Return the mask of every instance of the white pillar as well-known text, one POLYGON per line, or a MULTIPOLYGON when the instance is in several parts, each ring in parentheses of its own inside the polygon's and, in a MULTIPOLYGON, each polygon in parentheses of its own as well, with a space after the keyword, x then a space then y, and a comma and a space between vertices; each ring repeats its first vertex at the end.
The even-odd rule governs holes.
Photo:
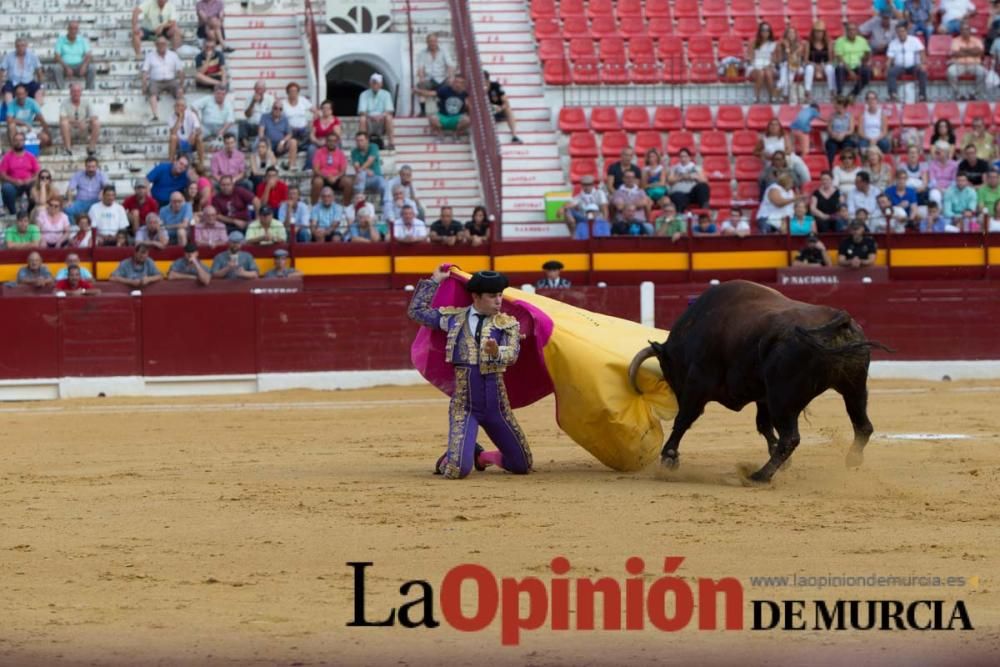
POLYGON ((645 327, 655 328, 655 288, 653 283, 649 281, 645 281, 640 284, 640 323, 645 327))

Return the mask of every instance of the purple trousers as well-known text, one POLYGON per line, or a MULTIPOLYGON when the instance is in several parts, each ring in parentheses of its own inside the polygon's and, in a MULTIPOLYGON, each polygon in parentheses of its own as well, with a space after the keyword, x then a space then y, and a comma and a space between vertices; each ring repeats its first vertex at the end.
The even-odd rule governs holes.
POLYGON ((501 374, 481 374, 477 366, 465 366, 455 365, 455 390, 450 401, 448 448, 439 465, 440 472, 447 478, 462 478, 468 475, 474 466, 475 446, 480 424, 502 454, 502 468, 516 474, 525 474, 531 470, 532 456, 525 437, 511 409, 501 374))

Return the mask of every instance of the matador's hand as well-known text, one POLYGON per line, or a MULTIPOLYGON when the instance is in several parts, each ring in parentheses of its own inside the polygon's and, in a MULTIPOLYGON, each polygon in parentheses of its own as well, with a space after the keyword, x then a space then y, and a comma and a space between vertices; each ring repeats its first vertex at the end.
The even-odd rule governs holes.
POLYGON ((494 357, 499 354, 499 347, 495 339, 489 338, 484 344, 484 350, 487 355, 494 357))

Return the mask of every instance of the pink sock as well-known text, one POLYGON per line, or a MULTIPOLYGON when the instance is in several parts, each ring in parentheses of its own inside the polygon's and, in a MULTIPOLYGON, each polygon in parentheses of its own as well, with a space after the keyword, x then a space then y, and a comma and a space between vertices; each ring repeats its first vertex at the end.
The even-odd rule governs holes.
POLYGON ((495 450, 491 451, 483 452, 479 457, 480 462, 495 465, 502 468, 502 452, 495 450))

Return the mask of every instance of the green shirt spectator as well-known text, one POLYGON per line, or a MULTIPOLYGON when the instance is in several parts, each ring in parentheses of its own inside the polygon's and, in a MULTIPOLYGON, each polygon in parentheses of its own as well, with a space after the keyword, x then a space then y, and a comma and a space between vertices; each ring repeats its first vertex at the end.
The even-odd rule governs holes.
POLYGON ((994 171, 989 171, 985 178, 986 182, 978 189, 977 198, 978 204, 980 209, 990 216, 994 213, 996 204, 1000 199, 1000 174, 994 171))
POLYGON ((10 226, 5 233, 5 240, 7 247, 12 247, 12 244, 22 245, 27 244, 37 245, 41 238, 41 233, 39 227, 34 224, 29 224, 26 230, 22 231, 15 226, 10 226))
POLYGON ((842 59, 845 65, 851 69, 855 69, 860 66, 865 56, 872 52, 867 40, 858 34, 853 40, 849 40, 846 36, 841 36, 835 41, 834 48, 835 55, 842 59))
POLYGON ((684 235, 686 232, 686 224, 684 218, 680 216, 666 217, 668 216, 660 216, 655 221, 655 233, 660 236, 666 236, 671 237, 677 234, 684 235))
POLYGON ((59 36, 55 48, 55 53, 61 57, 63 63, 74 68, 80 65, 83 61, 89 49, 88 40, 81 36, 77 35, 73 41, 69 40, 68 36, 64 34, 59 36))
POLYGON ((369 142, 366 151, 362 152, 357 148, 352 149, 351 154, 351 160, 352 164, 364 164, 370 157, 374 156, 374 159, 369 167, 375 176, 382 176, 382 169, 380 153, 378 146, 369 142))

